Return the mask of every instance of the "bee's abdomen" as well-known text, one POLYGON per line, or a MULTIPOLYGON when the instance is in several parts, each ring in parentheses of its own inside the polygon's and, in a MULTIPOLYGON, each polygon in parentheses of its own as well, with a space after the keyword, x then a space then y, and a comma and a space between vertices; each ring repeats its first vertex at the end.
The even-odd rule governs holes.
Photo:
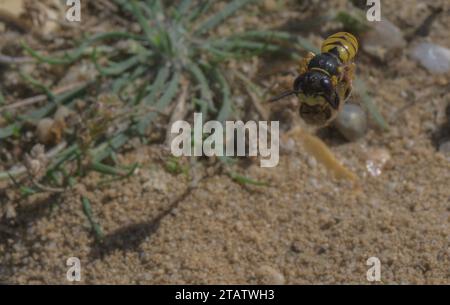
POLYGON ((339 57, 340 60, 344 63, 351 61, 355 57, 358 50, 358 42, 356 38, 351 34, 347 32, 339 32, 332 35, 327 38, 323 43, 321 49, 322 54, 327 52, 332 53, 339 57))

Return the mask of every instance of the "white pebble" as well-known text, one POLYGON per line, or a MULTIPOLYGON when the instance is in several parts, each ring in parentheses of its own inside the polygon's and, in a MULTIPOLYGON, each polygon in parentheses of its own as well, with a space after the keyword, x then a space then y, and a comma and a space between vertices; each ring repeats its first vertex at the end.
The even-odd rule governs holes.
POLYGON ((391 158, 390 152, 385 149, 379 148, 375 148, 368 151, 367 155, 366 166, 367 170, 372 176, 376 177, 381 175, 383 169, 386 164, 391 158))
POLYGON ((450 50, 446 48, 430 43, 421 43, 412 49, 411 54, 412 58, 418 61, 423 66, 432 73, 445 73, 450 71, 450 50))

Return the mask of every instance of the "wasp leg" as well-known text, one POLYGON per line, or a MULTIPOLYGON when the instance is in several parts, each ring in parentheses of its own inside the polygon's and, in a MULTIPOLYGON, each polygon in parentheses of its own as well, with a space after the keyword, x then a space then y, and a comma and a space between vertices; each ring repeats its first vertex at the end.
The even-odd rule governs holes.
POLYGON ((342 88, 344 99, 343 98, 344 101, 348 99, 351 93, 352 89, 352 84, 355 72, 356 66, 354 63, 350 63, 344 67, 342 83, 342 88))
POLYGON ((356 67, 355 63, 350 63, 345 67, 346 73, 344 75, 344 80, 349 81, 347 82, 351 83, 354 77, 356 67))
POLYGON ((311 59, 315 57, 315 54, 311 52, 308 52, 304 58, 300 61, 299 68, 299 75, 301 75, 307 72, 308 70, 308 66, 311 59))
POLYGON ((288 132, 284 134, 284 141, 286 141, 290 138, 293 138, 301 143, 302 148, 304 148, 308 155, 311 155, 338 179, 345 179, 353 182, 358 183, 358 178, 355 173, 350 170, 344 166, 339 161, 328 147, 321 139, 302 128, 300 124, 296 124, 288 132))

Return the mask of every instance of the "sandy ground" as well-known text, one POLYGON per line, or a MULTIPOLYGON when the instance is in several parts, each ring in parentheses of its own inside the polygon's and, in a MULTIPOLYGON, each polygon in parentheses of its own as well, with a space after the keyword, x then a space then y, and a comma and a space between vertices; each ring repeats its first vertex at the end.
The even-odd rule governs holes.
MULTIPOLYGON (((450 157, 437 151, 436 141, 449 134, 446 110, 449 106, 448 75, 432 76, 409 58, 406 51, 386 64, 373 64, 365 57, 360 60, 358 74, 370 85, 375 101, 391 124, 390 131, 382 133, 373 129, 360 141, 349 143, 332 131, 326 133, 324 138, 338 158, 359 176, 358 186, 333 179, 322 165, 305 152, 294 136, 285 146, 278 167, 263 170, 256 161, 236 166, 235 170, 256 179, 269 182, 269 187, 241 186, 224 175, 208 175, 207 162, 202 163, 195 172, 205 176, 194 189, 189 187, 189 181, 184 174, 175 175, 167 173, 158 156, 165 153, 159 146, 141 147, 120 157, 124 165, 139 161, 142 165, 133 177, 101 187, 97 186, 101 177, 94 173, 89 175, 84 183, 62 195, 40 196, 8 202, 2 206, 0 249, 0 281, 10 283, 66 283, 66 259, 73 256, 81 258, 82 284, 100 283, 179 284, 239 284, 274 283, 278 284, 335 283, 368 283, 366 260, 373 255, 381 260, 381 283, 450 284, 450 157), (94 216, 106 234, 104 244, 96 244, 90 225, 81 208, 80 193, 91 199, 94 216), (377 157, 374 151, 381 149, 391 157, 378 177, 370 176, 365 163, 377 157), (408 104, 406 110, 397 112, 408 104)), ((425 15, 419 10, 399 10, 400 4, 385 4, 386 17, 399 25, 412 16, 417 17, 416 25, 425 15)), ((425 39, 450 48, 449 17, 443 17, 436 22, 429 37, 425 39)))

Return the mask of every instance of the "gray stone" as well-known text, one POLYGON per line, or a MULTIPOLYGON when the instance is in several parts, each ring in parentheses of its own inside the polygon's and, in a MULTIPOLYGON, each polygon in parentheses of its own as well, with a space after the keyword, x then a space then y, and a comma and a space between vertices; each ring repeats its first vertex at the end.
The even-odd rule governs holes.
POLYGON ((359 105, 353 104, 344 104, 342 111, 338 115, 334 123, 336 127, 339 131, 347 140, 352 141, 356 140, 364 136, 367 130, 367 116, 365 112, 359 105))

